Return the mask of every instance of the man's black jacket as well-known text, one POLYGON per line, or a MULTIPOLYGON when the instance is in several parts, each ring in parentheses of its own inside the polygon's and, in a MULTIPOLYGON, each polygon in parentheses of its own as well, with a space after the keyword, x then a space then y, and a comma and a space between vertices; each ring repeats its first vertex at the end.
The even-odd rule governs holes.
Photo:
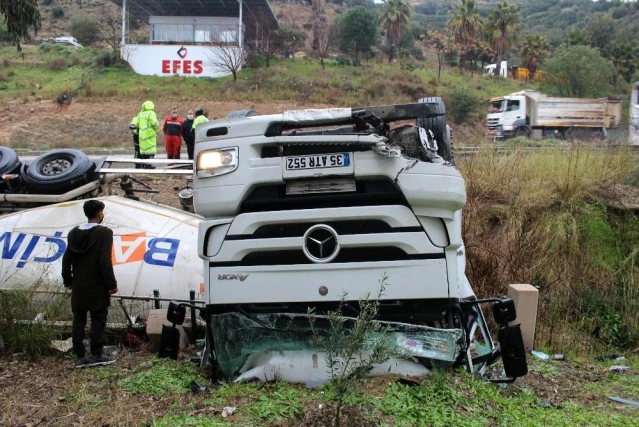
POLYGON ((113 232, 109 228, 98 225, 84 231, 77 226, 69 232, 67 248, 62 259, 62 274, 64 285, 72 289, 72 311, 91 311, 104 309, 110 306, 110 295, 109 290, 117 288, 117 282, 114 274, 112 260, 113 232))

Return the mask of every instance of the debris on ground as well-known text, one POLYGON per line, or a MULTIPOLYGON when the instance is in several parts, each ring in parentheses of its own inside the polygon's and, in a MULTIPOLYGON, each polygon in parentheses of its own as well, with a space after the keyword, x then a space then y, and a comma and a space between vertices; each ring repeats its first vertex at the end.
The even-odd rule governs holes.
POLYGON ((221 415, 222 415, 223 418, 227 418, 229 416, 234 414, 237 408, 235 407, 224 407, 221 415))
POLYGON ((532 350, 530 353, 537 358, 544 361, 548 361, 550 358, 550 356, 542 352, 532 350))
POLYGON ((198 394, 205 392, 207 389, 207 387, 202 385, 195 381, 192 381, 190 384, 190 389, 193 393, 198 394))
POLYGON ((614 397, 610 396, 609 399, 616 402, 625 404, 631 406, 639 408, 639 402, 625 399, 618 397, 614 397))
POLYGON ((611 366, 609 369, 610 372, 623 373, 627 372, 630 368, 627 366, 617 365, 613 365, 615 366, 611 366))
POLYGON ((562 361, 566 361, 567 360, 565 356, 566 355, 560 354, 555 354, 553 357, 554 360, 562 361))
POLYGON ((73 345, 72 343, 72 339, 71 337, 66 340, 55 340, 51 342, 51 347, 63 353, 65 353, 72 349, 73 345))

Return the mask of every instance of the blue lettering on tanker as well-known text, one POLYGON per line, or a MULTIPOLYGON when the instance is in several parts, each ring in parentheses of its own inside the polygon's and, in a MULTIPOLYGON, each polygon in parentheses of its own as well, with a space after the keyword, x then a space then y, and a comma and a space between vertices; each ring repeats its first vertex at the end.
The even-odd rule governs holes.
MULTIPOLYGON (((48 237, 37 235, 30 235, 25 233, 3 232, 0 236, 0 241, 1 259, 12 260, 18 259, 16 266, 18 268, 23 268, 27 263, 31 259, 35 262, 42 263, 50 263, 58 261, 63 255, 67 246, 66 242, 62 237, 63 233, 57 230, 52 237, 48 237), (37 248, 39 244, 46 244, 49 248, 49 252, 44 256, 38 256, 31 258, 37 248)), ((142 261, 146 264, 165 267, 174 267, 180 240, 168 238, 150 238, 142 261)))

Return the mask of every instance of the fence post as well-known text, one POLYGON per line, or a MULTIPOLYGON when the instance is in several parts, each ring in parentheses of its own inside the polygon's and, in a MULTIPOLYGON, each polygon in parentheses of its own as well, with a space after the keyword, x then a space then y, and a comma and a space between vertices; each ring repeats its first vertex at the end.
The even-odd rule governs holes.
MULTIPOLYGON (((196 341, 197 324, 196 313, 196 309, 192 307, 191 308, 191 320, 190 343, 195 345, 196 341)), ((195 296, 195 292, 194 290, 190 290, 189 297, 192 306, 193 304, 194 306, 195 296)))
MULTIPOLYGON (((155 300, 154 301, 154 305, 155 309, 160 309, 160 301, 157 299, 155 300)), ((154 299, 155 298, 159 298, 160 297, 160 293, 159 290, 153 290, 154 299)))

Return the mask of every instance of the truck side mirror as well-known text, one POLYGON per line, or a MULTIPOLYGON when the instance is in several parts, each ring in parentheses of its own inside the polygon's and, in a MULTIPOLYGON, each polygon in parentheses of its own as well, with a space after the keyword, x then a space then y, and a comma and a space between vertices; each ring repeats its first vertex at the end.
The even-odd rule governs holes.
POLYGON ((184 323, 186 312, 186 308, 185 306, 174 301, 170 301, 167 313, 167 320, 175 325, 181 325, 184 323))
POLYGON ((514 321, 516 318, 516 311, 514 302, 512 298, 506 298, 493 304, 493 313, 495 321, 500 325, 507 325, 507 323, 514 321))
POLYGON ((523 342, 523 337, 521 332, 520 325, 509 325, 508 323, 516 320, 516 310, 513 298, 505 298, 502 300, 498 301, 493 304, 493 313, 496 323, 500 324, 498 335, 504 369, 506 376, 514 379, 526 375, 528 371, 525 348, 523 342))
POLYGON ((510 326, 502 326, 499 330, 498 339, 500 346, 505 373, 507 377, 515 378, 524 376, 528 373, 526 355, 520 325, 514 325, 510 326))

